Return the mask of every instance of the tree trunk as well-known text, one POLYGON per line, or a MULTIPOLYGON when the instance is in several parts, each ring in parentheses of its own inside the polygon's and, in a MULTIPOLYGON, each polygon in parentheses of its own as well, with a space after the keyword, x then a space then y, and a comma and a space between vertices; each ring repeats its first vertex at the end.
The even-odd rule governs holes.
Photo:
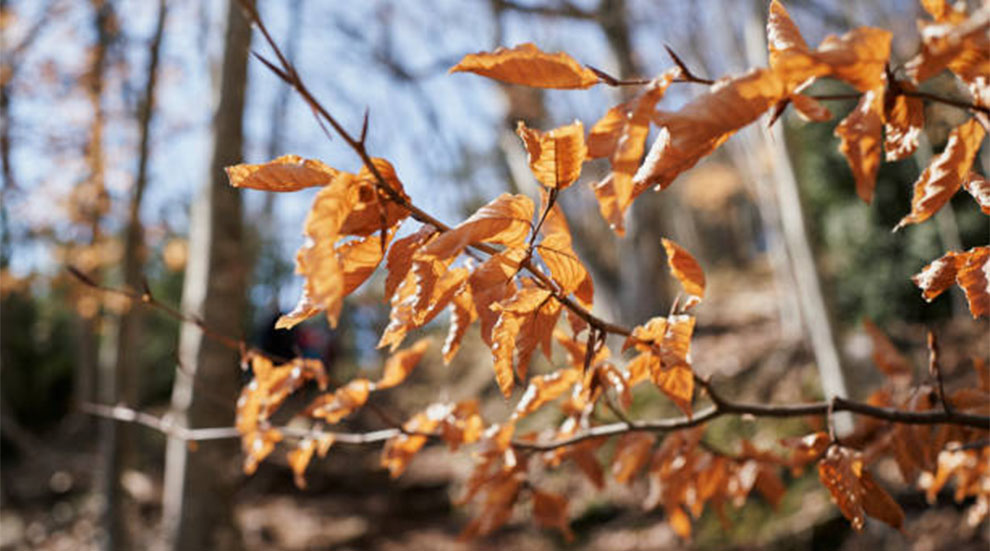
MULTIPOLYGON (((213 125, 213 151, 208 179, 193 207, 190 224, 190 254, 184 283, 182 304, 183 310, 199 317, 215 332, 232 336, 241 335, 245 310, 245 290, 246 270, 243 251, 242 205, 239 191, 229 186, 223 168, 242 160, 242 126, 247 76, 247 62, 250 43, 250 27, 236 0, 230 0, 219 94, 213 125)), ((170 439, 167 448, 163 522, 167 547, 179 551, 240 549, 240 536, 233 519, 233 496, 238 476, 232 460, 239 456, 235 441, 211 441, 199 443, 197 451, 191 452, 182 440, 170 439)), ((232 426, 238 382, 238 354, 218 342, 206 339, 201 331, 191 324, 183 324, 180 335, 179 356, 181 364, 173 390, 172 405, 175 421, 189 427, 232 426)))

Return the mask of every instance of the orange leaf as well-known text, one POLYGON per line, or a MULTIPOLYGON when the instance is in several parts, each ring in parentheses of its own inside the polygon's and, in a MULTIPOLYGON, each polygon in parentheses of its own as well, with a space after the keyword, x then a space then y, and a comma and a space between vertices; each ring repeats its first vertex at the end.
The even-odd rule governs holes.
POLYGON ((666 89, 680 72, 676 68, 667 71, 648 85, 644 92, 632 100, 612 108, 592 127, 588 140, 588 155, 593 158, 610 157, 612 173, 600 182, 592 186, 597 198, 602 215, 618 235, 624 235, 624 214, 633 199, 633 187, 632 180, 642 159, 649 130, 649 124, 656 105, 664 95, 666 89))
POLYGON ((471 243, 484 242, 501 244, 511 248, 518 248, 523 246, 529 233, 533 216, 533 202, 524 195, 503 194, 477 211, 470 217, 455 228, 442 234, 421 249, 416 256, 420 258, 429 256, 441 260, 454 257, 461 252, 471 243))
POLYGON ((972 248, 967 254, 966 262, 961 265, 956 277, 957 284, 964 290, 968 303, 970 311, 974 318, 990 316, 990 246, 972 248))
POLYGON ((690 417, 692 412, 691 405, 693 394, 694 379, 692 370, 684 364, 680 364, 670 367, 663 367, 653 372, 653 381, 684 413, 690 417))
POLYGON ((547 267, 550 271, 551 277, 564 295, 573 293, 583 307, 590 310, 593 302, 594 292, 593 282, 586 268, 581 262, 573 248, 571 235, 565 218, 559 205, 554 205, 547 215, 541 230, 544 236, 536 248, 547 267))
POLYGON ((277 429, 269 429, 265 430, 258 430, 242 435, 242 449, 245 454, 243 470, 246 475, 252 475, 256 471, 258 466, 274 449, 276 443, 280 442, 283 438, 282 433, 277 429))
POLYGON ((963 187, 975 198, 983 213, 990 214, 990 181, 985 177, 976 173, 971 172, 963 184, 963 187))
MULTIPOLYGON (((343 270, 344 286, 343 292, 345 296, 353 292, 373 274, 383 257, 383 247, 380 235, 375 235, 353 239, 339 245, 335 250, 338 257, 338 261, 343 270)), ((387 233, 385 246, 387 248, 391 235, 387 233)))
POLYGON ((693 256, 673 241, 662 237, 662 243, 667 255, 668 264, 672 274, 676 277, 686 291, 690 295, 685 305, 685 310, 691 308, 703 299, 705 288, 705 274, 693 256))
POLYGON ((865 516, 868 514, 900 530, 905 515, 900 507, 885 490, 876 484, 865 467, 860 453, 841 446, 832 446, 819 464, 819 475, 822 482, 830 492, 839 509, 857 531, 861 531, 865 523, 865 516))
POLYGON ((691 522, 689 517, 680 506, 674 506, 665 508, 668 523, 676 534, 683 539, 688 540, 691 536, 691 522))
POLYGON ((986 105, 990 91, 986 76, 990 70, 990 37, 987 32, 990 27, 990 14, 985 8, 974 12, 967 18, 959 12, 947 13, 943 10, 934 23, 919 21, 918 26, 922 41, 922 48, 919 54, 905 65, 909 76, 916 82, 921 82, 934 76, 948 68, 969 86, 978 103, 986 105))
POLYGON ((537 523, 546 528, 555 528, 561 531, 565 538, 568 542, 573 541, 574 537, 573 533, 570 528, 567 512, 567 500, 563 496, 546 492, 533 488, 532 490, 533 506, 533 514, 537 523))
POLYGON ((871 339, 873 348, 872 357, 874 365, 889 378, 905 377, 909 379, 912 375, 911 364, 897 349, 881 329, 876 326, 869 318, 863 320, 863 325, 871 339))
POLYGON ((778 0, 771 0, 767 24, 767 40, 771 67, 777 66, 782 52, 795 51, 807 53, 810 49, 803 37, 786 10, 778 0))
POLYGON ((263 164, 239 164, 225 168, 231 186, 279 192, 295 191, 309 187, 324 186, 328 184, 341 173, 318 160, 304 159, 296 155, 285 155, 263 164))
POLYGON ((975 247, 965 252, 949 252, 923 268, 921 272, 912 277, 912 281, 923 291, 923 298, 929 302, 938 296, 956 282, 965 292, 971 313, 975 317, 986 316, 990 307, 988 283, 990 279, 990 247, 975 247))
POLYGON ((423 225, 414 233, 395 241, 389 250, 386 260, 387 275, 385 285, 384 300, 389 301, 411 268, 415 251, 436 234, 436 228, 430 225, 423 225))
POLYGON ((549 374, 533 377, 523 395, 519 401, 512 415, 512 419, 516 420, 532 413, 547 403, 556 399, 569 390, 581 377, 580 371, 573 368, 559 370, 549 374))
POLYGON ((584 129, 580 121, 545 132, 527 128, 523 121, 519 121, 516 132, 523 139, 528 156, 530 168, 538 181, 546 187, 562 190, 576 181, 579 177, 587 152, 584 140, 584 129))
MULTIPOLYGON (((412 459, 427 442, 427 437, 422 434, 410 434, 402 433, 388 440, 382 452, 381 462, 383 467, 388 468, 391 478, 396 478, 402 474, 412 459)), ((451 405, 439 404, 432 404, 425 411, 418 413, 403 425, 404 430, 410 433, 429 433, 435 430, 443 419, 450 414, 453 408, 451 405)))
POLYGON ((651 186, 661 189, 666 188, 679 174, 695 165, 700 159, 713 151, 739 129, 753 121, 787 95, 784 83, 775 72, 764 69, 754 69, 743 75, 720 80, 705 93, 675 112, 658 111, 654 119, 657 125, 662 127, 644 162, 633 178, 634 189, 632 196, 637 196, 651 186))
POLYGON ((643 432, 632 432, 622 436, 617 443, 612 463, 612 474, 619 483, 630 483, 635 476, 647 465, 655 439, 654 435, 643 432))
MULTIPOLYGON (((918 146, 918 141, 924 126, 924 106, 921 99, 900 94, 887 99, 884 107, 885 133, 884 148, 886 155, 886 160, 891 162, 905 159, 914 153, 918 146)), ((914 86, 907 82, 898 82, 897 87, 913 92, 914 86)))
POLYGON ((306 481, 304 475, 313 455, 317 445, 316 441, 310 438, 304 438, 295 449, 289 452, 288 457, 288 463, 294 475, 294 482, 298 489, 303 489, 306 487, 306 481))
POLYGON ((803 119, 814 122, 824 122, 829 120, 833 117, 831 111, 814 98, 801 94, 793 94, 789 98, 795 109, 803 119))
MULTIPOLYGON (((492 348, 496 378, 500 389, 507 398, 511 396, 512 388, 514 384, 513 357, 516 347, 516 341, 522 328, 530 325, 530 321, 538 311, 551 297, 551 291, 535 287, 529 287, 521 290, 511 297, 502 302, 492 305, 493 310, 499 312, 499 317, 492 330, 492 348)), ((550 328, 552 332, 552 323, 550 328)))
POLYGON ((296 272, 305 278, 303 295, 294 311, 278 320, 276 328, 290 328, 321 309, 325 310, 331 326, 336 327, 345 292, 345 277, 335 249, 336 242, 340 236, 341 226, 358 200, 356 190, 350 186, 354 176, 347 173, 341 173, 331 184, 321 189, 315 199, 304 226, 305 243, 298 251, 296 257, 296 272))
POLYGON ((912 201, 912 211, 899 222, 895 229, 926 220, 946 204, 959 189, 969 172, 984 136, 985 132, 976 119, 969 119, 951 132, 944 151, 935 157, 914 184, 914 195, 912 201))
POLYGON ((366 403, 372 387, 371 382, 364 378, 353 380, 339 388, 335 392, 322 395, 318 397, 307 407, 305 414, 314 418, 321 418, 330 424, 336 423, 358 409, 366 403))
MULTIPOLYGON (((391 229, 409 214, 408 210, 389 198, 386 194, 376 188, 377 180, 367 166, 363 166, 351 185, 351 191, 357 195, 357 199, 340 230, 342 234, 363 236, 377 233, 384 229, 391 229)), ((372 163, 387 185, 401 198, 408 201, 407 196, 393 166, 387 160, 379 158, 371 158, 372 163)))
POLYGON ((472 72, 490 78, 513 84, 518 84, 535 87, 569 89, 591 87, 599 82, 598 76, 568 55, 561 52, 550 54, 543 52, 531 43, 525 43, 511 49, 499 48, 490 53, 484 52, 466 55, 458 64, 451 68, 449 72, 472 72))
POLYGON ((398 385, 406 379, 411 371, 414 369, 430 345, 430 340, 427 336, 417 341, 413 346, 394 354, 388 358, 385 365, 382 377, 375 385, 375 389, 381 389, 390 388, 398 385))
POLYGON ((442 353, 445 365, 449 364, 458 351, 461 342, 469 326, 477 317, 470 285, 462 285, 454 295, 450 305, 451 313, 451 319, 447 337, 444 342, 442 353))
POLYGON ((492 310, 491 306, 509 298, 516 292, 516 288, 512 281, 518 271, 520 262, 525 255, 525 250, 519 249, 510 249, 501 253, 494 255, 480 265, 473 271, 468 280, 474 300, 476 313, 480 319, 482 340, 488 345, 492 345, 492 332, 493 328, 500 317, 499 313, 492 310))
POLYGON ((848 161, 856 183, 856 191, 860 198, 868 204, 872 201, 880 159, 883 123, 882 104, 882 95, 876 90, 869 90, 863 94, 857 106, 836 128, 834 134, 841 139, 839 149, 848 161))

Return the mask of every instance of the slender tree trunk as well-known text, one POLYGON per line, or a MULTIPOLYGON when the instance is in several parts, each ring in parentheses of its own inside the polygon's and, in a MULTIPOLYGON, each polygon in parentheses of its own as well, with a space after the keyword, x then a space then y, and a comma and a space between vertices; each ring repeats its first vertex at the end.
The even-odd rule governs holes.
MULTIPOLYGON (((224 55, 213 132, 213 151, 207 183, 193 207, 190 225, 190 256, 184 283, 182 309, 200 317, 211 329, 226 335, 241 335, 245 306, 246 268, 244 258, 241 196, 238 191, 228 185, 223 169, 242 160, 242 126, 247 78, 247 62, 250 43, 250 27, 236 0, 230 0, 228 10, 224 55)), ((234 461, 239 455, 235 441, 201 442, 195 452, 190 452, 185 442, 171 438, 167 448, 163 523, 168 547, 177 551, 240 549, 240 536, 233 519, 233 496, 238 476, 234 461)), ((185 323, 180 332, 179 356, 183 369, 177 373, 172 399, 173 414, 178 422, 190 427, 232 425, 238 378, 238 353, 208 339, 194 326, 185 323), (221 401, 210 397, 217 395, 228 398, 221 401), (198 390, 193 381, 209 393, 198 390)))
MULTIPOLYGON (((139 132, 139 147, 137 171, 129 208, 127 225, 124 232, 123 277, 125 285, 137 290, 142 289, 142 271, 145 255, 140 209, 148 179, 147 173, 150 154, 150 132, 159 59, 166 15, 166 1, 160 0, 156 27, 149 46, 149 60, 142 100, 137 113, 139 132)), ((140 407, 141 392, 138 357, 140 348, 142 313, 138 305, 132 305, 118 317, 105 317, 104 324, 106 338, 101 345, 102 386, 108 386, 106 403, 124 403, 132 407, 140 407)), ((114 549, 132 549, 138 536, 129 533, 126 519, 135 514, 121 484, 123 471, 137 467, 137 440, 139 432, 135 425, 123 423, 115 426, 109 445, 108 470, 113 476, 108 481, 108 508, 112 513, 110 547, 114 549)))

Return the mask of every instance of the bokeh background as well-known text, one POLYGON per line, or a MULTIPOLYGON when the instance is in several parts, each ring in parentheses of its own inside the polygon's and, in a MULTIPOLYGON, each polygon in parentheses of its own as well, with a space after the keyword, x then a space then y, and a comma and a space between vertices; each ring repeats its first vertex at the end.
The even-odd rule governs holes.
MULTIPOLYGON (((0 437, 0 550, 168 549, 166 437, 150 429, 120 428, 82 411, 87 403, 121 404, 159 416, 173 412, 192 384, 182 366, 204 362, 236 386, 240 371, 235 354, 204 356, 176 320, 83 284, 66 270, 70 265, 100 285, 149 290, 159 302, 197 311, 191 273, 207 246, 223 247, 227 263, 200 283, 201 292, 222 281, 230 307, 206 320, 213 327, 276 354, 321 357, 338 381, 379 369, 384 355, 374 347, 387 319, 379 275, 348 300, 337 331, 319 316, 291 332, 275 332, 272 320, 293 307, 302 287, 292 265, 314 189, 285 195, 226 190, 217 163, 261 162, 290 152, 356 173, 361 161, 338 139, 328 139, 305 104, 254 58, 240 74, 227 52, 248 46, 224 0, 1 0, 0 98, 2 173, 0 276, 0 437), (217 221, 211 226, 192 213, 208 206, 217 221)), ((840 377, 849 394, 862 399, 879 380, 861 322, 870 317, 925 371, 924 329, 940 332, 950 384, 967 384, 966 357, 987 354, 987 323, 973 321, 957 289, 926 305, 908 278, 944 251, 986 244, 990 228, 974 201, 962 194, 930 221, 895 233, 890 230, 909 209, 913 181, 967 114, 950 107, 928 104, 922 145, 911 159, 881 166, 874 204, 861 203, 831 131, 855 102, 835 101, 831 123, 808 124, 789 113, 771 130, 755 123, 665 191, 640 198, 629 215, 626 238, 617 239, 600 217, 589 184, 605 175, 607 167, 593 163, 563 201, 580 255, 595 276, 597 314, 632 325, 667 311, 676 294, 659 243, 671 237, 699 258, 709 277, 709 298, 700 309, 693 356, 698 370, 731 381, 736 397, 789 403, 822 397, 822 377, 840 377), (812 344, 807 327, 828 327, 829 342, 812 344)), ((368 150, 392 162, 414 202, 451 224, 502 192, 537 194, 515 126, 518 120, 544 130, 579 119, 589 127, 630 90, 538 91, 446 71, 467 53, 530 41, 620 76, 653 76, 671 66, 667 44, 698 74, 715 78, 765 63, 765 0, 421 0, 257 0, 261 15, 314 94, 348 128, 357 130, 368 111, 368 150)), ((871 522, 863 534, 854 535, 812 473, 788 478, 788 494, 777 512, 756 498, 732 512, 729 529, 707 512, 697 523, 693 542, 680 542, 657 513, 640 510, 646 484, 595 489, 574 471, 553 476, 570 500, 576 544, 534 527, 521 509, 508 527, 476 543, 456 541, 471 509, 452 505, 471 466, 469 454, 428 447, 400 480, 391 481, 378 465, 377 449, 339 446, 309 469, 307 490, 295 489, 282 451, 246 478, 236 449, 211 455, 206 443, 196 456, 223 462, 227 494, 193 486, 184 499, 227 508, 229 517, 203 513, 200 523, 229 521, 236 530, 230 548, 261 549, 849 549, 986 549, 987 526, 971 526, 947 493, 931 508, 889 468, 877 470, 909 514, 906 535, 871 522)), ((405 418, 434 400, 481 396, 486 417, 504 415, 507 407, 492 381, 490 358, 473 331, 457 360, 447 368, 432 353, 407 384, 382 398, 379 405, 405 418)), ((918 50, 915 0, 791 0, 786 5, 810 44, 865 24, 894 31, 892 61, 900 65, 918 50)), ((737 419, 712 423, 712 437, 730 450, 741 436, 772 447, 779 438, 809 431, 803 423, 758 423, 737 419)), ((215 421, 204 426, 232 425, 233 387, 213 386, 215 421)), ((699 91, 684 83, 671 87, 661 107, 673 110, 699 91)), ((927 83, 926 90, 950 97, 966 97, 948 74, 927 83)), ((638 417, 671 414, 670 404, 644 398, 634 405, 638 417)), ((362 415, 348 422, 353 430, 379 428, 380 418, 362 415)), ((821 82, 815 92, 845 93, 842 84, 821 82)), ((988 173, 986 146, 974 169, 988 173)), ((270 54, 258 35, 249 47, 270 54)), ((425 331, 442 333, 445 320, 425 331)))

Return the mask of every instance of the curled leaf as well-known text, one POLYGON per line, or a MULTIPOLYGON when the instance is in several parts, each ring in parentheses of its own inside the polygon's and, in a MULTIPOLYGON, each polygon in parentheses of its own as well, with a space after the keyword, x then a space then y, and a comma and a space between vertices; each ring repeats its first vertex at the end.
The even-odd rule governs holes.
POLYGON ((416 342, 414 345, 389 357, 385 365, 382 377, 375 385, 375 389, 381 389, 390 388, 398 385, 407 378, 409 374, 416 366, 428 348, 431 340, 427 337, 424 337, 416 342))
POLYGON ((666 253, 669 267, 672 273, 678 280, 690 296, 685 306, 687 310, 702 300, 705 288, 705 274, 693 256, 673 241, 662 237, 662 243, 666 253))
POLYGON ((527 196, 503 194, 481 208, 470 217, 456 227, 442 234, 421 249, 416 256, 420 258, 431 257, 441 260, 451 258, 460 253, 471 243, 483 242, 501 244, 511 248, 518 248, 524 245, 530 230, 534 207, 533 203, 527 196))
POLYGON ((296 155, 285 155, 263 164, 240 164, 224 168, 231 186, 278 192, 290 192, 310 187, 325 186, 335 179, 341 173, 318 160, 304 159, 296 155))
POLYGON ((986 132, 976 119, 971 118, 953 130, 943 151, 934 158, 915 183, 911 212, 900 221, 894 230, 926 220, 946 204, 959 189, 968 175, 986 132))
POLYGON ((525 43, 511 49, 499 48, 492 52, 482 52, 466 55, 458 64, 451 68, 449 72, 471 72, 490 78, 504 82, 542 88, 557 88, 564 89, 587 88, 600 82, 598 76, 565 53, 561 52, 551 54, 543 52, 533 44, 525 43))
POLYGON ((857 106, 835 129, 835 135, 840 138, 839 149, 847 159, 854 176, 857 194, 865 203, 870 203, 873 197, 877 172, 880 164, 882 132, 883 128, 882 95, 876 90, 869 90, 863 94, 857 106))
POLYGON ((371 382, 364 378, 353 380, 339 388, 335 392, 322 395, 313 400, 307 408, 305 414, 314 418, 324 419, 326 423, 333 424, 348 416, 366 403, 372 387, 371 382))
POLYGON ((924 299, 930 302, 956 282, 965 292, 973 318, 990 314, 990 247, 975 247, 965 252, 950 251, 923 268, 921 272, 912 277, 912 281, 922 290, 924 299))

